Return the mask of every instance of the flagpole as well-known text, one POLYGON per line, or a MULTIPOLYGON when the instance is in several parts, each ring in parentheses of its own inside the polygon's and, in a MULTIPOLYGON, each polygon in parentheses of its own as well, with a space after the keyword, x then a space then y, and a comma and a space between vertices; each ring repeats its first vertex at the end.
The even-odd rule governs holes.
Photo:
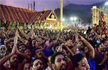
POLYGON ((63 27, 62 24, 63 12, 63 0, 60 0, 60 19, 61 29, 61 31, 63 27))

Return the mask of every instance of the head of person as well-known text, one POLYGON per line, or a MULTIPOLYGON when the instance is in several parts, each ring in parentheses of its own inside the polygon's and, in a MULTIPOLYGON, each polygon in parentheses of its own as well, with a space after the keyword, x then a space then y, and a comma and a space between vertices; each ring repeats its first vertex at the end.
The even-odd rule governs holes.
POLYGON ((32 56, 30 49, 27 49, 23 52, 26 54, 30 56, 32 56))
POLYGON ((66 58, 68 54, 66 53, 68 53, 67 50, 63 44, 62 49, 61 53, 62 52, 64 55, 66 58))
POLYGON ((77 44, 77 47, 83 47, 83 44, 80 40, 77 44))
POLYGON ((42 52, 41 48, 35 48, 35 57, 40 58, 38 57, 42 57, 42 52))
POLYGON ((63 53, 65 57, 66 55, 67 57, 67 52, 65 46, 63 45, 56 44, 54 47, 55 53, 58 52, 58 51, 63 53), (60 48, 61 48, 61 49, 60 50, 60 48))
POLYGON ((9 61, 11 69, 12 68, 17 68, 19 64, 19 58, 16 54, 12 56, 9 61))
POLYGON ((105 46, 108 48, 108 41, 107 40, 103 43, 104 45, 105 46))
POLYGON ((90 53, 89 55, 89 49, 86 47, 84 47, 84 52, 87 57, 89 57, 90 53))
POLYGON ((5 56, 6 54, 7 49, 5 45, 1 45, 0 48, 0 56, 5 56))
POLYGON ((54 45, 54 52, 57 52, 58 47, 59 49, 60 44, 58 43, 54 45))
POLYGON ((51 64, 53 69, 56 70, 66 70, 67 66, 66 64, 66 60, 63 53, 61 52, 58 52, 54 53, 51 57, 51 64))
POLYGON ((44 70, 44 67, 42 61, 39 59, 35 59, 34 61, 33 59, 32 68, 34 70, 44 70))
POLYGON ((50 68, 51 68, 51 56, 48 57, 48 62, 47 63, 50 68))
POLYGON ((99 52, 102 54, 104 54, 106 52, 107 48, 103 43, 101 43, 98 48, 99 52))
POLYGON ((21 44, 19 47, 19 52, 24 53, 24 52, 26 48, 27 47, 23 44, 21 44))
POLYGON ((90 68, 87 60, 84 54, 80 53, 75 55, 72 57, 72 62, 75 68, 75 70, 90 70, 90 68))
POLYGON ((23 70, 30 70, 31 64, 28 62, 27 61, 24 65, 23 70))
POLYGON ((32 40, 32 45, 35 46, 36 40, 32 40))
POLYGON ((15 42, 10 42, 9 45, 9 46, 12 50, 14 43, 15 42))
POLYGON ((90 29, 90 26, 88 26, 88 29, 90 29))

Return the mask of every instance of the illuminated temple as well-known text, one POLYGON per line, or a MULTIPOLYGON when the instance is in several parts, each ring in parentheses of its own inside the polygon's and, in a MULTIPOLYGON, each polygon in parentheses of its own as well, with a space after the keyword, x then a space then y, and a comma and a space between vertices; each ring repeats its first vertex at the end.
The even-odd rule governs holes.
POLYGON ((21 29, 25 29, 29 28, 30 29, 32 24, 33 25, 34 25, 35 28, 46 28, 59 29, 60 27, 60 23, 55 12, 54 13, 54 9, 50 10, 46 10, 44 7, 43 11, 38 11, 27 9, 26 9, 15 7, 3 5, 0 5, 0 26, 1 26, 5 23, 7 25, 8 29, 12 28, 16 28, 14 27, 17 26, 21 28, 21 29))

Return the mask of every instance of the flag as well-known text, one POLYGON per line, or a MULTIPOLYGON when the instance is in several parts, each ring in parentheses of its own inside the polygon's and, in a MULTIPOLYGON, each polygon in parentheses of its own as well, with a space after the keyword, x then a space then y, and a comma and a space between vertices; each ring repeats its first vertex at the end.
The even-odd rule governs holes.
POLYGON ((10 21, 8 21, 8 29, 9 31, 11 27, 10 26, 10 21))
POLYGON ((20 21, 20 26, 22 26, 22 23, 20 21))

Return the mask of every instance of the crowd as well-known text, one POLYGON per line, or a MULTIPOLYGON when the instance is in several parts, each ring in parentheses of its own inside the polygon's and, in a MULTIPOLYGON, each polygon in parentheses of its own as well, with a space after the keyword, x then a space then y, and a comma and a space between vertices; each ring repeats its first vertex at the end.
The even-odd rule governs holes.
POLYGON ((0 31, 0 70, 108 70, 108 34, 99 33, 94 30, 96 28, 89 28, 85 34, 83 31, 76 31, 76 32, 69 30, 71 31, 65 30, 59 30, 41 29, 33 29, 33 28, 30 30, 22 30, 18 28, 17 28, 14 30, 6 30, 3 26, 2 29, 0 31))

